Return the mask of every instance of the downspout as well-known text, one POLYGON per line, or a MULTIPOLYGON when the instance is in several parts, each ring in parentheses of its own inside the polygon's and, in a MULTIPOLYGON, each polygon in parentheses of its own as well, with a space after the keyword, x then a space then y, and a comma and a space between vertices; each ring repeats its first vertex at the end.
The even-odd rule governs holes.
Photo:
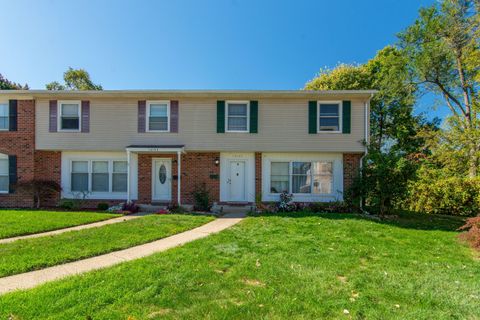
MULTIPOLYGON (((369 99, 365 101, 364 106, 364 136, 365 146, 364 153, 360 159, 360 174, 364 173, 363 172, 363 161, 365 157, 366 157, 368 153, 369 133, 369 112, 370 100, 372 99, 373 95, 374 94, 371 94, 369 99)), ((360 209, 362 213, 366 214, 370 214, 370 213, 363 209, 363 197, 361 197, 360 200, 360 209)))
POLYGON ((130 189, 131 176, 130 178, 131 172, 130 166, 131 164, 131 151, 127 149, 127 203, 128 205, 131 201, 130 189))

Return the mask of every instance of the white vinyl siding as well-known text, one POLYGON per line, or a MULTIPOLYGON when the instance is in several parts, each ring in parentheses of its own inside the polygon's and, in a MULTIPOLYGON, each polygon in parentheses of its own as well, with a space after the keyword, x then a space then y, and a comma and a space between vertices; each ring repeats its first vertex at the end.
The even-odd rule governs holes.
POLYGON ((226 101, 226 132, 249 132, 249 101, 226 101))
POLYGON ((0 131, 8 131, 9 129, 9 107, 8 103, 0 103, 0 131))
POLYGON ((146 127, 148 132, 170 132, 170 101, 147 101, 147 120, 146 127))
POLYGON ((342 133, 342 105, 341 101, 318 101, 318 132, 342 133))
POLYGON ((58 131, 80 131, 81 127, 81 101, 58 101, 58 131))
POLYGON ((148 134, 138 132, 138 104, 139 99, 90 99, 90 135, 85 135, 69 132, 59 134, 48 131, 49 121, 49 99, 37 100, 35 111, 36 148, 40 150, 58 150, 71 151, 86 150, 100 152, 124 152, 127 145, 156 145, 160 144, 171 145, 185 145, 186 151, 204 151, 235 152, 241 150, 247 152, 261 151, 266 152, 345 152, 352 153, 365 151, 362 142, 365 138, 365 101, 352 100, 351 117, 351 134, 330 134, 314 135, 308 133, 308 99, 267 99, 259 100, 258 117, 258 134, 227 134, 221 135, 216 132, 217 112, 217 99, 199 99, 171 97, 179 100, 179 129, 177 134, 148 134))
POLYGON ((0 154, 0 193, 8 193, 9 191, 9 167, 8 156, 4 154, 0 154))

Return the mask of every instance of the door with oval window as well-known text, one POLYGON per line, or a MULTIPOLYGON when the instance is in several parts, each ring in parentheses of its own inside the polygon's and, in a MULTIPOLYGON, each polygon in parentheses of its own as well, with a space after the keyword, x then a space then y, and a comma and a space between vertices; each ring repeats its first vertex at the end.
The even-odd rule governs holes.
POLYGON ((153 162, 152 179, 153 183, 152 194, 152 200, 163 201, 171 201, 171 186, 172 182, 171 167, 171 159, 154 159, 153 162))

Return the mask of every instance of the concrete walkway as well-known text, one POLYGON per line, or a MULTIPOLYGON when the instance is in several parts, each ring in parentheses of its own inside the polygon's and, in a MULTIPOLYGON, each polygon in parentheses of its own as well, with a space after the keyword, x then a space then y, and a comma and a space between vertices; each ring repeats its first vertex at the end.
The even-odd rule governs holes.
POLYGON ((211 234, 217 233, 238 223, 244 218, 245 214, 228 214, 211 222, 196 228, 165 238, 145 244, 114 252, 61 265, 51 267, 44 269, 11 276, 0 278, 0 295, 15 290, 32 288, 41 284, 73 275, 112 266, 120 263, 137 259, 178 246, 182 245, 189 242, 206 237, 211 234))
POLYGON ((8 238, 0 239, 0 244, 10 243, 18 240, 34 238, 56 235, 66 232, 94 228, 103 226, 122 222, 138 218, 142 216, 142 214, 135 214, 133 215, 129 215, 116 218, 109 219, 102 221, 80 225, 72 227, 64 228, 51 231, 44 232, 27 235, 8 238))

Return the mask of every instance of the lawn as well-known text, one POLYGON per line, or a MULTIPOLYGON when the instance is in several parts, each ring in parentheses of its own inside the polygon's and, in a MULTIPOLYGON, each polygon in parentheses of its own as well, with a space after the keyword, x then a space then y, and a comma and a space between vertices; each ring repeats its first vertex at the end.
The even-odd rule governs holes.
POLYGON ((172 215, 156 216, 152 215, 120 223, 94 228, 68 232, 52 236, 21 240, 5 244, 0 244, 0 277, 25 272, 93 256, 125 248, 159 239, 199 226, 215 218, 205 216, 183 215, 172 215))
POLYGON ((32 210, 0 210, 0 239, 23 235, 48 231, 79 225, 80 225, 109 219, 120 215, 113 214, 90 212, 70 212, 54 211, 32 210))
POLYGON ((462 223, 459 219, 404 216, 397 220, 384 223, 346 214, 250 217, 228 230, 152 256, 101 270, 47 284, 31 290, 0 296, 0 318, 12 315, 17 319, 219 319, 478 319, 480 315, 480 262, 476 253, 457 241, 456 227, 462 223))

